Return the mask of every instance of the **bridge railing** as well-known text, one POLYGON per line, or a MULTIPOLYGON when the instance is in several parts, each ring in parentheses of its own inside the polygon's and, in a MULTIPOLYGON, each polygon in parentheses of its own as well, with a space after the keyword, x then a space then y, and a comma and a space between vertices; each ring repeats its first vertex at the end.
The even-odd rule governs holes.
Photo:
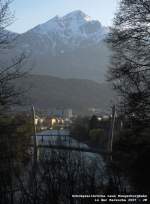
POLYGON ((71 137, 70 139, 69 135, 58 135, 54 134, 48 135, 39 134, 35 136, 37 137, 37 143, 40 144, 52 144, 54 145, 60 143, 62 144, 63 143, 67 144, 66 143, 70 144, 71 142, 71 137))
POLYGON ((37 137, 37 147, 40 151, 41 147, 43 149, 47 149, 49 151, 51 149, 59 150, 72 151, 78 151, 82 152, 97 153, 103 155, 111 155, 111 152, 109 152, 105 150, 93 148, 88 147, 88 146, 81 143, 75 142, 71 137, 70 139, 69 135, 59 135, 53 134, 49 135, 39 134, 35 137, 37 137))

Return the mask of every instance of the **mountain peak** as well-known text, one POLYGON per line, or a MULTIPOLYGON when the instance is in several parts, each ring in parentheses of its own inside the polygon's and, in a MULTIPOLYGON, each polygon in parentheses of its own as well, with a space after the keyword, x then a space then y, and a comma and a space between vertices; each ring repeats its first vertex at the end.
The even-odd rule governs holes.
POLYGON ((36 73, 50 74, 54 76, 69 78, 75 77, 76 78, 84 78, 96 80, 100 77, 101 79, 104 76, 103 67, 106 67, 107 63, 107 49, 104 44, 103 40, 107 34, 106 28, 97 20, 89 20, 90 18, 85 14, 81 11, 77 10, 70 13, 62 17, 60 16, 56 16, 48 21, 42 24, 38 25, 32 29, 21 35, 15 40, 16 46, 16 53, 24 52, 31 55, 29 62, 26 66, 32 66, 36 69, 36 73))
POLYGON ((87 16, 85 13, 80 10, 76 10, 74 11, 73 11, 65 15, 64 17, 73 17, 71 16, 82 17, 83 18, 87 16))
POLYGON ((63 19, 74 19, 78 20, 82 19, 87 20, 92 20, 91 17, 84 13, 84 12, 80 10, 76 10, 74 11, 73 11, 63 17, 63 19))
POLYGON ((31 30, 32 31, 37 34, 41 36, 42 35, 46 36, 46 38, 53 42, 53 46, 51 46, 56 48, 58 41, 72 48, 79 46, 83 43, 88 42, 93 44, 94 43, 98 44, 97 43, 101 41, 104 38, 105 32, 106 34, 105 30, 101 24, 98 20, 94 20, 89 16, 80 10, 75 10, 66 15, 62 17, 58 16, 58 15, 43 24, 41 24, 31 30))

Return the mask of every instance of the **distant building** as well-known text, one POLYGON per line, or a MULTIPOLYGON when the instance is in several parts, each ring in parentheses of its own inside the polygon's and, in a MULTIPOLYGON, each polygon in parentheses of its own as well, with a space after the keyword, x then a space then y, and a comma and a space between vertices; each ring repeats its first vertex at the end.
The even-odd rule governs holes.
POLYGON ((63 113, 64 117, 65 118, 69 118, 69 119, 73 117, 73 113, 72 109, 67 109, 65 110, 64 111, 64 115, 63 113))
POLYGON ((42 118, 36 115, 35 118, 35 125, 40 124, 42 125, 44 121, 44 118, 42 118))

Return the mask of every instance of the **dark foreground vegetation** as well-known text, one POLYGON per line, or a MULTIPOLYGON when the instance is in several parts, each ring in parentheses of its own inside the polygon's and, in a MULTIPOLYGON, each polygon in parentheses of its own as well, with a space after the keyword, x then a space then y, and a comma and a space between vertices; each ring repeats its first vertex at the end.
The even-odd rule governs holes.
MULTIPOLYGON (((149 134, 150 130, 148 128, 140 130, 133 130, 132 127, 133 127, 129 118, 125 118, 121 116, 116 118, 114 129, 114 133, 113 148, 112 157, 107 155, 103 155, 104 160, 107 165, 107 173, 109 176, 109 192, 115 193, 119 193, 123 192, 126 193, 130 192, 143 193, 148 193, 150 188, 149 180, 150 178, 149 174, 150 170, 149 160, 150 158, 150 139, 149 134)), ((71 136, 79 141, 85 143, 94 148, 104 150, 109 152, 111 150, 109 149, 110 141, 112 124, 111 118, 99 121, 95 115, 91 118, 77 118, 74 122, 71 128, 71 136)), ((135 120, 135 118, 132 119, 135 120)))
POLYGON ((70 129, 71 136, 79 141, 86 143, 90 146, 93 147, 97 148, 106 149, 108 148, 108 143, 110 131, 111 125, 111 118, 105 119, 101 119, 103 120, 99 121, 97 116, 95 115, 94 114, 91 118, 89 117, 79 117, 75 119, 70 129))
POLYGON ((116 173, 120 173, 128 177, 131 183, 133 183, 136 189, 139 193, 144 192, 150 192, 150 171, 150 167, 149 163, 150 159, 150 56, 150 42, 149 44, 150 36, 149 27, 150 17, 150 0, 121 0, 119 8, 114 19, 114 24, 110 31, 107 41, 112 51, 112 58, 108 74, 108 79, 113 83, 114 87, 118 94, 120 103, 118 105, 118 110, 120 115, 123 115, 125 121, 123 129, 117 134, 115 143, 114 144, 113 168, 117 169, 116 173))

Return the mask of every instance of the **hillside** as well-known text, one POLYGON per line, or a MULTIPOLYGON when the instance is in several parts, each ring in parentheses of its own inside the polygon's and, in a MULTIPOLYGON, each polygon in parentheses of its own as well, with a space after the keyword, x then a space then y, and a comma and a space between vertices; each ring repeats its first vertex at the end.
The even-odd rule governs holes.
POLYGON ((42 109, 61 108, 71 108, 75 110, 82 111, 86 112, 88 108, 97 107, 103 109, 101 110, 105 110, 109 107, 111 99, 115 97, 110 87, 107 83, 104 83, 100 84, 89 80, 73 79, 65 79, 48 76, 34 75, 32 75, 22 81, 22 79, 20 83, 24 85, 22 86, 28 90, 27 95, 28 100, 28 104, 33 104, 38 108, 42 109))

